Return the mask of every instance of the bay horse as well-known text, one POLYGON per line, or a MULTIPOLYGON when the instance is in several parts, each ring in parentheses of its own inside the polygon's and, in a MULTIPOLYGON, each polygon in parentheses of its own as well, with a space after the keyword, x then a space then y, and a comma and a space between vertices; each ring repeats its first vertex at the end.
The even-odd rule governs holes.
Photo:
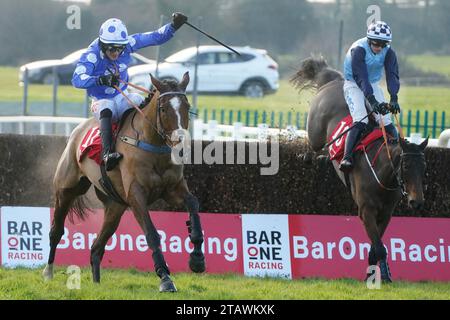
POLYGON ((53 181, 55 202, 54 215, 50 232, 50 249, 48 262, 43 272, 44 279, 48 280, 53 278, 53 265, 57 246, 64 232, 64 225, 67 214, 71 218, 75 215, 82 219, 86 216, 82 202, 82 197, 93 183, 98 198, 104 204, 104 220, 100 233, 91 247, 90 263, 94 282, 100 283, 100 266, 107 242, 116 230, 125 210, 129 207, 143 231, 148 245, 151 250, 155 270, 160 279, 160 292, 173 292, 177 290, 170 276, 170 272, 161 250, 160 237, 147 209, 149 205, 161 198, 171 205, 176 206, 185 205, 189 213, 188 228, 189 236, 194 248, 189 260, 189 267, 194 272, 203 272, 205 268, 205 259, 201 248, 203 241, 202 229, 198 212, 199 206, 197 199, 190 193, 183 175, 183 165, 172 163, 170 146, 176 145, 171 136, 175 131, 188 128, 190 106, 185 93, 189 80, 189 75, 186 71, 180 83, 173 81, 160 81, 150 75, 155 91, 153 96, 146 99, 140 113, 137 108, 125 119, 118 135, 132 137, 144 144, 151 145, 154 149, 144 150, 117 139, 116 150, 124 155, 118 166, 108 174, 117 193, 122 201, 114 201, 107 197, 99 181, 101 174, 98 163, 86 156, 79 161, 80 153, 79 148, 83 138, 89 130, 98 124, 94 118, 90 118, 75 128, 59 161, 53 181))
MULTIPOLYGON (((358 214, 371 241, 371 247, 368 257, 369 266, 375 266, 379 263, 380 271, 382 280, 388 282, 392 281, 387 259, 387 251, 383 244, 382 239, 396 205, 400 202, 404 193, 407 193, 408 205, 415 210, 423 207, 424 201, 423 179, 426 167, 424 150, 428 142, 428 138, 419 145, 413 144, 401 138, 399 143, 384 143, 383 139, 376 140, 373 147, 365 153, 354 153, 354 167, 348 175, 348 181, 339 168, 339 163, 333 159, 332 164, 341 181, 349 188, 353 199, 358 208, 358 214), (377 157, 374 165, 370 162, 377 157), (388 148, 392 161, 388 157, 388 148)), ((343 89, 344 79, 341 73, 329 67, 323 58, 310 57, 302 61, 302 66, 291 79, 291 83, 298 89, 302 90, 308 88, 316 89, 316 93, 310 103, 310 109, 307 120, 308 150, 305 159, 311 159, 315 152, 321 151, 325 146, 337 125, 345 117, 349 115, 349 110, 344 97, 343 89)))

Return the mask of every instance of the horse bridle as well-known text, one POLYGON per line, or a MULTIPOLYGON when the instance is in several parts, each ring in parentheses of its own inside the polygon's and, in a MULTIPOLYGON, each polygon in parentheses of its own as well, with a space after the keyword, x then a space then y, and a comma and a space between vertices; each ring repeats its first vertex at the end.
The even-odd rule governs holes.
POLYGON ((403 175, 404 177, 403 159, 407 157, 420 157, 420 160, 423 160, 425 163, 425 156, 423 152, 402 152, 400 155, 400 159, 399 168, 398 168, 396 173, 395 174, 397 178, 398 183, 402 190, 403 195, 407 195, 407 194, 404 187, 404 182, 403 175), (400 175, 398 175, 398 171, 400 171, 400 175))
POLYGON ((399 164, 397 169, 395 171, 395 167, 391 161, 391 166, 393 169, 393 174, 397 182, 397 186, 393 188, 387 187, 381 182, 368 158, 367 151, 366 153, 364 148, 364 152, 366 159, 377 182, 381 188, 390 191, 395 191, 401 188, 402 195, 406 197, 407 193, 404 184, 404 176, 403 161, 405 157, 419 157, 424 160, 425 156, 423 152, 400 152, 400 159, 399 164))
MULTIPOLYGON (((168 92, 162 93, 158 96, 156 110, 157 108, 157 121, 155 130, 156 130, 158 134, 166 143, 167 145, 167 140, 171 141, 169 136, 166 132, 162 123, 161 118, 161 108, 162 110, 161 102, 161 98, 169 95, 182 96, 186 97, 186 93, 185 92, 177 91, 170 91, 168 92)), ((173 146, 168 145, 171 147, 173 146)))

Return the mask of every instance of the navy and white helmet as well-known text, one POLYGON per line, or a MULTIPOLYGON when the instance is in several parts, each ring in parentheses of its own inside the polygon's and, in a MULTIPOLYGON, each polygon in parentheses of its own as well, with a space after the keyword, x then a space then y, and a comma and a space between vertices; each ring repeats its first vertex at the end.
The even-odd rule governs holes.
POLYGON ((112 18, 107 20, 101 25, 99 33, 99 38, 102 43, 109 44, 128 44, 129 40, 128 39, 128 34, 127 29, 124 23, 120 19, 112 18))
POLYGON ((389 41, 389 43, 392 39, 392 33, 390 28, 388 24, 382 21, 376 21, 369 25, 368 29, 367 30, 367 38, 376 40, 389 41))

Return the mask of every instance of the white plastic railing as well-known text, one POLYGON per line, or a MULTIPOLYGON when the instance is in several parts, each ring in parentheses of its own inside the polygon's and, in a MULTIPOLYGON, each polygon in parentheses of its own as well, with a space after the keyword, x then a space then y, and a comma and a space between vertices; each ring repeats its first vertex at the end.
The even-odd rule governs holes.
POLYGON ((64 124, 64 131, 66 136, 69 136, 72 130, 73 125, 76 125, 86 120, 86 118, 72 117, 63 117, 41 116, 2 116, 0 119, 0 133, 3 133, 3 123, 18 123, 19 134, 25 134, 25 123, 39 123, 39 130, 41 135, 45 134, 45 125, 49 123, 58 124, 64 124))
POLYGON ((242 123, 237 122, 232 125, 224 125, 218 124, 217 120, 209 120, 208 123, 204 123, 201 119, 195 119, 193 125, 193 140, 212 140, 229 141, 233 140, 258 141, 266 139, 268 136, 283 135, 293 138, 298 137, 306 137, 306 130, 297 130, 297 128, 293 126, 289 126, 285 129, 269 128, 267 124, 259 124, 258 127, 244 127, 242 123))
MULTIPOLYGON (((200 118, 193 121, 193 127, 192 140, 203 140, 230 141, 234 140, 257 141, 265 140, 269 136, 281 135, 293 139, 299 137, 303 138, 307 136, 306 130, 299 130, 294 126, 289 126, 285 129, 269 128, 267 124, 259 124, 258 127, 244 127, 242 123, 237 122, 232 125, 221 125, 215 120, 210 120, 205 124, 200 118)), ((25 134, 25 123, 39 123, 39 132, 41 135, 46 134, 45 125, 50 123, 55 124, 64 124, 64 132, 66 136, 69 136, 74 126, 86 120, 86 118, 76 117, 29 116, 2 116, 0 119, 0 133, 4 133, 4 123, 18 123, 18 134, 25 134)), ((429 139, 428 147, 443 147, 450 148, 450 128, 443 131, 438 139, 429 139)), ((408 140, 415 143, 421 143, 424 139, 420 133, 412 133, 408 140)))
POLYGON ((440 134, 438 142, 438 146, 441 147, 445 147, 450 148, 450 129, 446 129, 440 134))

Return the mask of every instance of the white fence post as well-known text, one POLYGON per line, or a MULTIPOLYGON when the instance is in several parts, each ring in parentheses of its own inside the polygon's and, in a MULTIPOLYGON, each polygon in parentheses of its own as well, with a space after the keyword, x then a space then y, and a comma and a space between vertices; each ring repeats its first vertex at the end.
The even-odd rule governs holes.
POLYGON ((257 136, 258 140, 262 141, 266 141, 268 138, 269 133, 268 129, 269 129, 268 125, 264 123, 260 123, 262 124, 258 124, 258 134, 257 136))
POLYGON ((204 124, 202 120, 203 119, 195 119, 193 122, 193 140, 203 140, 203 136, 204 124))
POLYGON ((233 132, 232 136, 233 140, 242 140, 243 133, 242 135, 242 133, 243 123, 239 122, 235 122, 233 126, 234 126, 233 131, 233 132))
POLYGON ((438 142, 438 146, 441 147, 446 148, 444 147, 450 148, 450 129, 446 129, 440 134, 438 142))
POLYGON ((207 139, 212 141, 216 139, 217 135, 217 127, 218 123, 217 120, 210 120, 208 121, 207 134, 207 139))

